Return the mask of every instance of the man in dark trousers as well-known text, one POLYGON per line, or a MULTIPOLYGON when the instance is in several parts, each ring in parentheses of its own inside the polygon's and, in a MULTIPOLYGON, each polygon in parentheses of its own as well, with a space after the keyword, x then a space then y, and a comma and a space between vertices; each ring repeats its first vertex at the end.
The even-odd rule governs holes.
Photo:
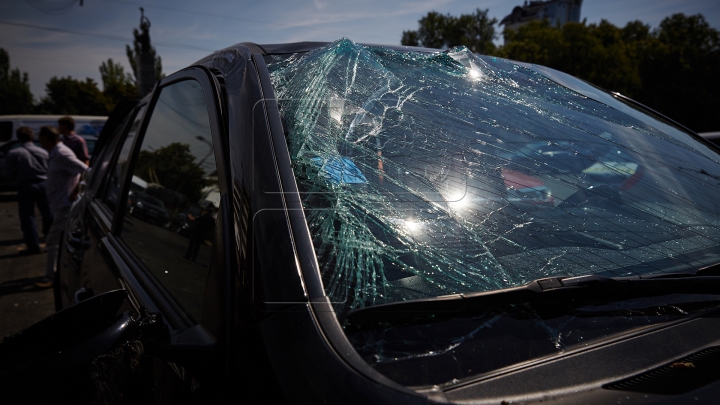
POLYGON ((58 130, 62 136, 62 143, 73 151, 78 159, 87 165, 89 165, 89 155, 87 145, 85 140, 74 132, 75 126, 75 122, 73 118, 69 116, 64 116, 58 120, 58 130))
POLYGON ((30 127, 22 126, 15 132, 21 145, 8 153, 5 163, 5 172, 11 177, 16 178, 18 186, 18 208, 21 227, 26 248, 18 250, 18 254, 37 254, 41 252, 35 217, 35 205, 39 209, 43 223, 43 233, 47 235, 53 220, 46 196, 45 189, 46 174, 48 166, 48 152, 33 144, 34 135, 30 127))

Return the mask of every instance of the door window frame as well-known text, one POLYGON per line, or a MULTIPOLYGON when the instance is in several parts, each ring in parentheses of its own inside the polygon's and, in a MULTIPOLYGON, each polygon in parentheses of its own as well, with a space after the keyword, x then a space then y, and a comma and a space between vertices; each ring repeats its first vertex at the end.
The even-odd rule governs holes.
MULTIPOLYGON (((197 66, 182 70, 160 81, 154 89, 148 101, 140 127, 131 147, 131 152, 128 158, 129 164, 123 169, 121 190, 119 201, 126 201, 139 152, 145 137, 147 128, 156 106, 159 96, 164 88, 182 81, 193 80, 199 83, 204 93, 210 126, 219 185, 221 196, 226 196, 228 188, 226 182, 225 162, 223 148, 225 133, 222 116, 222 104, 217 81, 206 67, 197 66)), ((121 228, 126 214, 125 204, 118 204, 113 219, 110 242, 117 251, 119 257, 135 278, 134 282, 127 283, 131 294, 135 296, 137 302, 146 307, 159 309, 171 327, 175 329, 189 329, 204 324, 204 315, 197 322, 193 322, 164 288, 141 263, 139 259, 122 239, 121 228)), ((209 267, 214 267, 214 260, 225 261, 214 256, 217 249, 212 248, 213 256, 209 267)), ((214 272, 210 269, 207 277, 211 277, 214 272)), ((212 280, 208 280, 206 291, 212 280)), ((205 300, 208 300, 207 294, 203 294, 205 300)), ((221 243, 226 241, 215 241, 221 243)))

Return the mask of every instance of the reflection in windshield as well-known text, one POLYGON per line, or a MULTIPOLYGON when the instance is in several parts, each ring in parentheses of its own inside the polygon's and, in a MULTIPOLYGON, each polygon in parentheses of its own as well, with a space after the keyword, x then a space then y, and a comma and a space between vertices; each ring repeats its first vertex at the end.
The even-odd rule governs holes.
POLYGON ((164 203, 160 200, 154 197, 145 194, 141 194, 139 195, 138 196, 138 200, 142 202, 154 205, 158 207, 160 207, 165 208, 165 207, 164 203))
POLYGON ((434 54, 400 53, 377 47, 364 47, 344 39, 306 54, 277 59, 270 67, 287 134, 288 143, 327 294, 342 311, 389 302, 449 294, 500 289, 548 276, 574 276, 593 273, 612 276, 681 271, 720 261, 718 209, 720 176, 718 156, 688 135, 635 111, 633 115, 560 85, 538 72, 502 59, 473 55, 464 48, 434 54))

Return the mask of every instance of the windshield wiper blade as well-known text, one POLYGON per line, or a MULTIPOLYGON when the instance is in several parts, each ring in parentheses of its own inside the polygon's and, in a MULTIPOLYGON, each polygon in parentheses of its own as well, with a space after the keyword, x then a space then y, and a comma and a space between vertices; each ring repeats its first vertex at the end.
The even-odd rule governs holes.
POLYGON ((605 303, 623 300, 680 293, 689 294, 709 294, 720 295, 720 277, 704 274, 717 272, 703 272, 704 269, 693 274, 681 273, 626 277, 607 277, 596 275, 590 275, 574 277, 557 277, 538 279, 521 286, 491 291, 463 294, 456 294, 423 299, 396 302, 358 309, 348 312, 344 320, 355 325, 417 318, 430 319, 465 316, 483 312, 495 306, 515 304, 549 302, 605 303))

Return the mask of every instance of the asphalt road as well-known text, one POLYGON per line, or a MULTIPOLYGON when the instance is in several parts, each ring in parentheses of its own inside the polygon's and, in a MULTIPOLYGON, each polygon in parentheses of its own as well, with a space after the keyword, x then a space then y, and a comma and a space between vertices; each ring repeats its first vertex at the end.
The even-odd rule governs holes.
MULTIPOLYGON (((39 280, 43 277, 47 257, 46 253, 28 256, 20 256, 17 249, 25 247, 22 238, 19 220, 16 193, 12 192, 0 192, 0 340, 4 337, 18 332, 55 312, 52 288, 42 289, 36 288, 32 283, 39 280)), ((40 217, 38 212, 37 217, 40 226, 40 217)))

